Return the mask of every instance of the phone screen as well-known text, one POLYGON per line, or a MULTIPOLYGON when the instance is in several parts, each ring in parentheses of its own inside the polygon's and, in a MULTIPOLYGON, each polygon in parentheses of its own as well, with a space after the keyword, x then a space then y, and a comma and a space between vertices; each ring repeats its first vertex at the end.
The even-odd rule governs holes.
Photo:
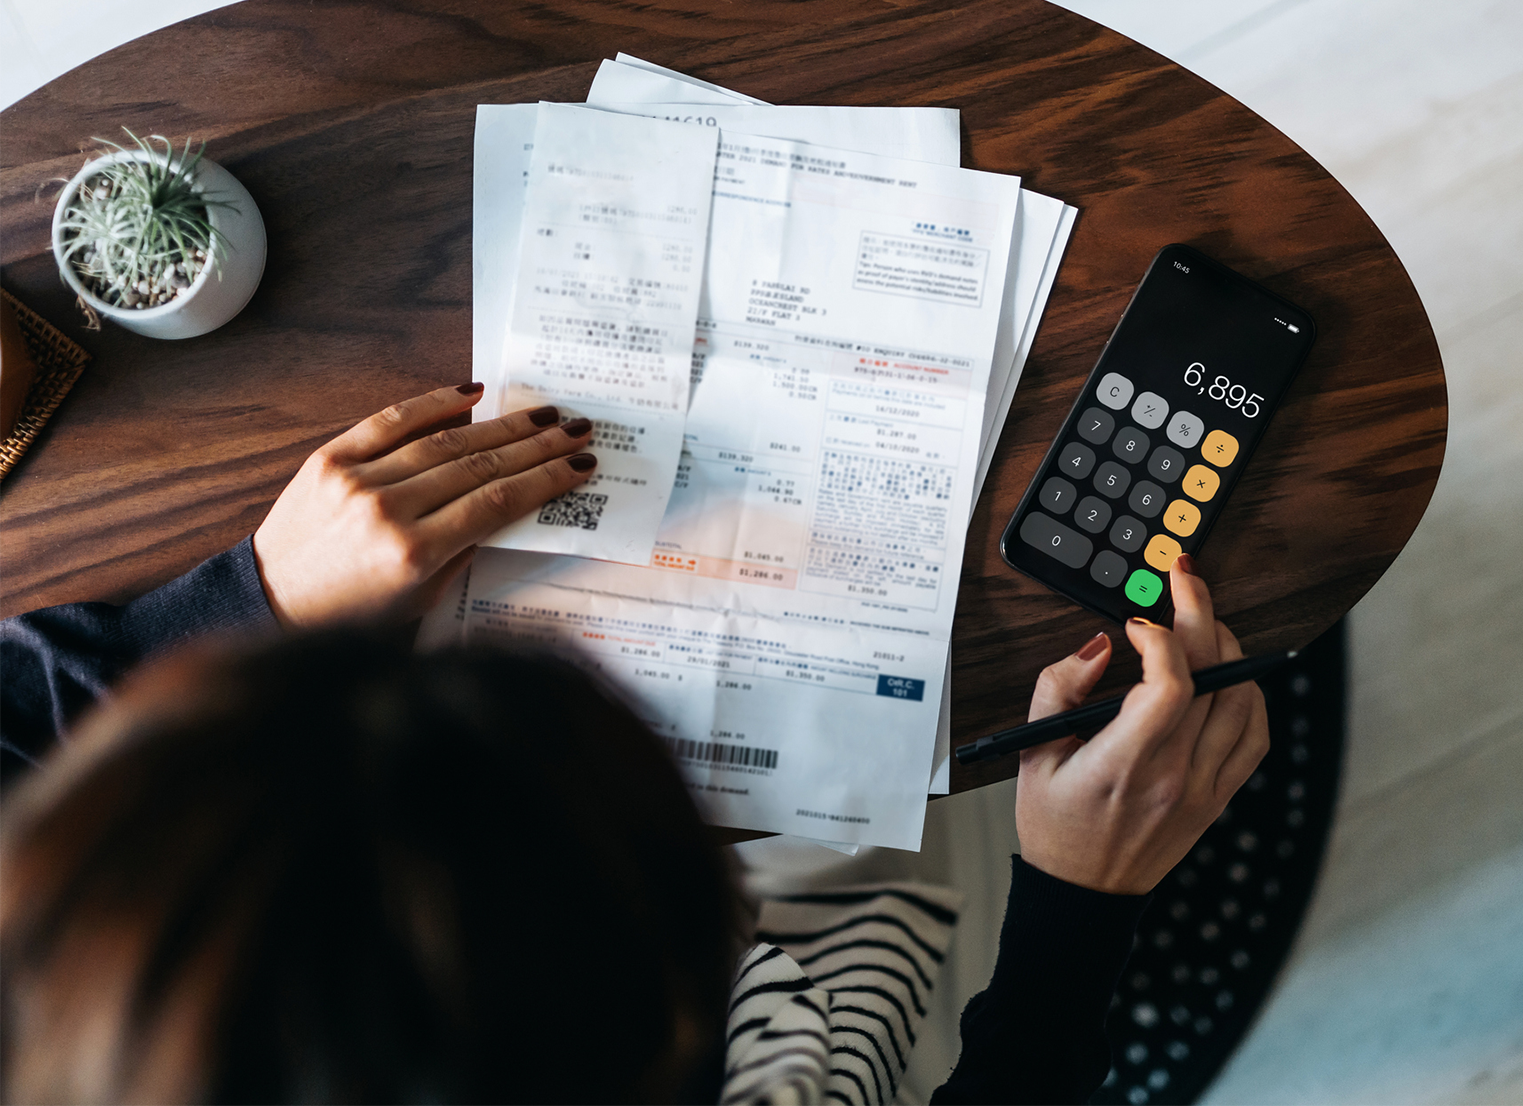
POLYGON ((1134 615, 1156 619, 1169 608, 1167 569, 1180 553, 1197 554, 1314 339, 1316 327, 1307 313, 1190 247, 1171 244, 1156 256, 1002 538, 1001 551, 1008 563, 1085 606, 1120 622, 1134 615))

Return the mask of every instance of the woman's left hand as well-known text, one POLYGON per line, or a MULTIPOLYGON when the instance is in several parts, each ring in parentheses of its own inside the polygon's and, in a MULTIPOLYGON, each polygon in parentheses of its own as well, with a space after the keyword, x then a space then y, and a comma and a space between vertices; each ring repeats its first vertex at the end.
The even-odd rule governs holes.
POLYGON ((410 439, 445 420, 468 411, 483 396, 482 384, 443 388, 389 407, 364 421, 315 452, 286 487, 255 534, 253 545, 266 595, 279 622, 287 628, 306 628, 335 622, 377 619, 403 622, 427 610, 472 557, 477 542, 592 477, 597 458, 582 451, 590 439, 592 424, 585 418, 560 424, 556 407, 542 407, 410 439))

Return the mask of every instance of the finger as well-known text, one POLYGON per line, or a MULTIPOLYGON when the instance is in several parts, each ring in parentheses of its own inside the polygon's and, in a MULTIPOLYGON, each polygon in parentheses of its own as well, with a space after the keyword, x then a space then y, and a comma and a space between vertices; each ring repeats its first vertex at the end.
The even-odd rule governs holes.
POLYGON ((1197 574, 1193 560, 1188 554, 1177 557, 1170 570, 1170 584, 1175 613, 1173 630, 1181 641, 1191 672, 1219 663, 1214 611, 1210 592, 1204 580, 1197 574))
POLYGON ((1044 669, 1040 675, 1033 694, 1028 720, 1033 721, 1079 706, 1103 674, 1111 657, 1111 640, 1102 632, 1094 636, 1072 655, 1044 669))
MULTIPOLYGON (((1213 606, 1209 590, 1195 568, 1193 560, 1188 554, 1181 554, 1170 568, 1170 585, 1175 608, 1174 631, 1183 646, 1191 672, 1219 663, 1213 606)), ((1201 732, 1211 709, 1212 700, 1210 694, 1195 698, 1176 735, 1182 743, 1195 741, 1201 732)))
POLYGON ((1093 738, 1088 746, 1100 755, 1120 755, 1130 759, 1141 759, 1167 742, 1181 722, 1194 697, 1193 685, 1183 647, 1174 633, 1145 619, 1132 618, 1125 627, 1129 639, 1142 657, 1143 679, 1126 695, 1119 715, 1093 738))
POLYGON ((445 429, 417 440, 378 459, 368 466, 367 478, 378 484, 394 484, 431 469, 477 452, 493 449, 531 437, 559 423, 559 410, 552 406, 517 411, 497 418, 445 429))
POLYGON ((503 527, 588 480, 595 473, 596 458, 590 453, 579 453, 568 457, 561 457, 504 479, 496 480, 450 502, 422 519, 419 525, 426 545, 455 550, 466 544, 478 544, 503 527))
MULTIPOLYGON (((1103 632, 1094 636, 1072 655, 1044 669, 1039 678, 1033 694, 1028 720, 1033 721, 1079 706, 1103 674, 1112 655, 1111 640, 1103 632)), ((1060 764, 1083 745, 1071 735, 1024 750, 1021 757, 1021 771, 1030 771, 1046 763, 1060 764)))
POLYGON ((454 500, 496 481, 516 476, 554 459, 574 453, 585 447, 593 428, 589 420, 582 418, 542 430, 530 437, 500 447, 467 454, 437 466, 393 486, 387 493, 396 511, 404 517, 420 518, 454 500))
MULTIPOLYGON (((1253 683, 1217 692, 1212 698, 1212 708, 1202 727, 1192 755, 1192 770, 1208 780, 1214 780, 1223 762, 1239 740, 1248 687, 1257 688, 1253 683), (1235 708, 1229 705, 1226 714, 1219 712, 1220 700, 1229 700, 1240 692, 1235 708), (1239 721, 1234 725, 1225 725, 1219 719, 1233 716, 1234 709, 1239 721)), ((1236 638, 1224 624, 1217 622, 1212 629, 1218 643, 1218 653, 1223 662, 1242 659, 1243 652, 1236 638)))
POLYGON ((468 409, 478 402, 484 392, 484 384, 473 384, 442 388, 388 407, 364 420, 323 447, 332 459, 349 462, 366 461, 391 448, 415 432, 468 409))
POLYGON ((1236 743, 1216 774, 1214 792, 1216 801, 1224 805, 1252 775, 1270 749, 1270 740, 1265 699, 1261 690, 1256 684, 1249 684, 1244 690, 1249 700, 1248 717, 1236 743))

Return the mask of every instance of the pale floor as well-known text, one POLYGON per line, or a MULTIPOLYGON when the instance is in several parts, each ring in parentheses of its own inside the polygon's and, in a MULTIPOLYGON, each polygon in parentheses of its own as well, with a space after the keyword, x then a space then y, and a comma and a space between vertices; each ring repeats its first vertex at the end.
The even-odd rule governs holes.
MULTIPOLYGON (((1263 115, 1324 164, 1372 215, 1407 266, 1438 336, 1449 384, 1450 437, 1443 475, 1423 523, 1402 556, 1352 616, 1352 709, 1346 780, 1326 871, 1293 961, 1259 1023, 1210 1095, 1212 1102, 1523 1102, 1523 648, 1515 638, 1523 618, 1523 344, 1523 4, 1504 0, 1065 0, 1064 6, 1100 21, 1181 62, 1263 115)), ((969 890, 970 902, 938 1008, 917 1052, 912 1087, 930 1086, 953 1056, 956 1006, 986 979, 1014 835, 1008 786, 934 804, 918 871, 969 890)), ((0 106, 111 47, 176 20, 222 5, 212 0, 0 0, 0 106)), ((839 858, 808 846, 825 867, 839 858)))

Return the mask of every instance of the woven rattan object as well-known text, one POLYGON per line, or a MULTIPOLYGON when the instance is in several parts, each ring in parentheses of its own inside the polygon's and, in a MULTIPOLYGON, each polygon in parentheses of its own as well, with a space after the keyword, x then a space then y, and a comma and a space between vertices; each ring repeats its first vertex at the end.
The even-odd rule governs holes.
POLYGON ((7 292, 0 291, 15 312, 25 341, 37 368, 36 375, 28 390, 22 411, 10 434, 0 444, 0 479, 10 472, 29 448, 83 371, 91 355, 7 292))

